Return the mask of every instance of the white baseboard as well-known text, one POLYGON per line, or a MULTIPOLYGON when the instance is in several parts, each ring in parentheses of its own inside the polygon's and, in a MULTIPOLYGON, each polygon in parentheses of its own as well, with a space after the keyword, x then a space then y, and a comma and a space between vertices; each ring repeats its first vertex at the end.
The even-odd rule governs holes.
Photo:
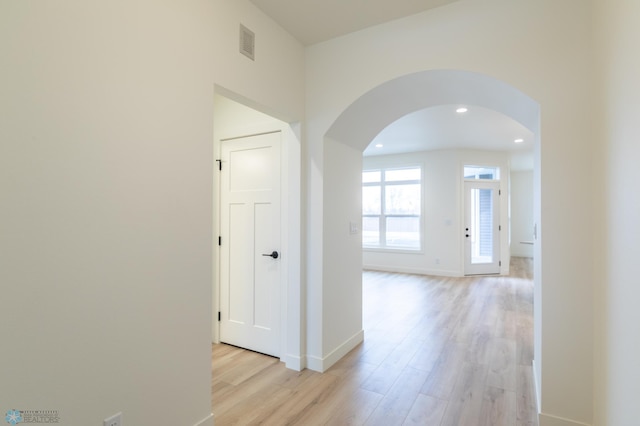
POLYGON ((537 379, 538 377, 536 369, 536 364, 534 359, 532 362, 532 370, 534 386, 535 398, 536 404, 536 408, 537 414, 541 412, 540 406, 541 407, 540 387, 537 379))
POLYGON ((195 424, 194 426, 214 426, 214 416, 212 412, 211 414, 204 419, 195 424))
POLYGON ((286 368, 297 371, 302 371, 306 366, 303 358, 298 356, 290 355, 285 355, 285 357, 281 358, 281 361, 285 363, 286 368))
POLYGON ((592 426, 589 424, 580 422, 573 420, 563 418, 554 416, 548 414, 540 413, 539 416, 539 426, 592 426))
POLYGON ((422 275, 429 275, 447 277, 461 277, 464 275, 459 272, 461 271, 441 270, 432 270, 420 268, 413 268, 390 266, 380 265, 376 265, 364 264, 362 269, 366 270, 386 272, 399 273, 413 274, 422 275))
POLYGON ((312 356, 308 356, 307 359, 307 368, 313 371, 319 372, 323 372, 323 358, 320 358, 312 356))
POLYGON ((325 357, 321 358, 310 356, 307 359, 307 368, 311 369, 311 370, 323 373, 364 340, 364 330, 361 330, 339 346, 325 357))

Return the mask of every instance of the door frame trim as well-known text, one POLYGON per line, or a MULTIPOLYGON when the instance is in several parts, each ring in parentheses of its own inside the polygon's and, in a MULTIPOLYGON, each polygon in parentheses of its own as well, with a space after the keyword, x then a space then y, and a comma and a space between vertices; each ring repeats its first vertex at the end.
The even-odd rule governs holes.
MULTIPOLYGON (((273 116, 273 122, 229 127, 222 131, 214 125, 213 134, 213 214, 213 269, 212 343, 220 343, 220 336, 218 318, 220 307, 220 250, 217 239, 221 229, 220 218, 220 174, 215 160, 221 157, 221 140, 266 133, 281 132, 281 251, 285 254, 282 258, 282 270, 280 287, 281 325, 280 360, 285 363, 287 368, 299 371, 306 367, 306 359, 302 352, 303 332, 301 312, 302 301, 301 265, 301 128, 299 123, 287 123, 273 116)), ((223 90, 218 94, 257 111, 223 90)))
MULTIPOLYGON (((463 213, 461 217, 462 221, 462 228, 467 227, 467 215, 469 206, 467 204, 467 186, 470 184, 475 184, 479 186, 485 186, 489 189, 498 190, 497 201, 494 206, 498 214, 497 221, 497 226, 501 227, 503 222, 503 214, 502 209, 503 203, 501 194, 502 188, 502 184, 501 180, 479 180, 463 179, 462 188, 462 197, 463 213)), ((503 257, 502 230, 495 230, 497 237, 494 233, 494 244, 497 244, 497 266, 498 272, 486 272, 468 273, 468 266, 467 237, 465 237, 465 231, 462 231, 463 261, 463 276, 488 275, 502 274, 502 266, 500 262, 503 257)))
POLYGON ((488 159, 483 151, 469 150, 460 160, 458 164, 458 169, 457 194, 459 202, 458 210, 459 230, 458 245, 459 255, 459 270, 460 276, 465 276, 465 246, 463 233, 464 229, 465 213, 465 186, 464 167, 470 165, 485 167, 498 167, 500 175, 498 179, 490 181, 498 181, 500 185, 501 196, 499 201, 500 215, 500 224, 503 228, 499 238, 500 244, 500 260, 502 264, 500 268, 500 275, 509 275, 511 254, 510 251, 510 215, 509 206, 511 169, 508 157, 505 153, 501 153, 505 155, 501 160, 493 155, 488 159))

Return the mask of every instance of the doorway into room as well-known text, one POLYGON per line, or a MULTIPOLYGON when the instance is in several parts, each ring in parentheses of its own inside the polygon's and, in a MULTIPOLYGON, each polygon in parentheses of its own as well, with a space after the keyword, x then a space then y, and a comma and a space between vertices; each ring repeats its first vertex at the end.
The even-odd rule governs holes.
POLYGON ((499 208, 499 202, 500 194, 499 183, 493 182, 487 182, 465 181, 465 201, 464 205, 465 211, 464 249, 465 253, 464 257, 465 261, 464 274, 469 275, 496 274, 500 273, 500 243, 499 234, 501 230, 499 208))
MULTIPOLYGON (((325 306, 324 311, 331 309, 333 322, 341 322, 341 328, 334 339, 344 343, 336 349, 329 347, 326 351, 344 351, 356 342, 348 337, 356 335, 362 327, 353 314, 357 309, 348 310, 339 295, 350 294, 349 305, 362 306, 362 302, 352 297, 358 288, 362 293, 362 281, 354 281, 357 265, 344 262, 363 255, 362 244, 356 251, 355 244, 356 236, 345 235, 345 224, 357 217, 362 217, 362 207, 349 202, 348 191, 353 195, 362 185, 362 170, 369 170, 363 167, 362 153, 368 148, 385 150, 371 145, 378 135, 396 122, 414 114, 443 106, 451 122, 478 108, 492 111, 522 126, 530 133, 529 146, 532 152, 539 141, 539 105, 517 89, 491 77, 464 71, 435 70, 419 72, 399 77, 381 84, 362 95, 346 108, 324 135, 324 164, 341 164, 340 168, 334 168, 323 178, 323 220, 321 228, 325 236, 322 243, 323 263, 323 290, 326 300, 336 300, 335 309, 325 306), (358 173, 343 166, 348 162, 359 169, 358 173), (356 156, 360 152, 360 165, 356 156)), ((393 272, 420 273, 425 269, 437 270, 444 276, 465 276, 464 253, 464 181, 462 177, 462 166, 468 164, 467 147, 454 146, 455 141, 443 138, 420 138, 420 140, 437 140, 445 145, 435 149, 443 153, 440 158, 424 168, 426 177, 429 170, 439 171, 431 178, 425 177, 425 187, 430 184, 432 189, 425 189, 425 249, 414 253, 385 253, 370 251, 381 263, 380 270, 393 272), (430 191, 441 191, 441 200, 449 196, 447 211, 442 210, 443 203, 430 202, 430 191), (452 160, 445 158, 451 149, 461 149, 460 156, 452 160), (450 189, 442 190, 445 179, 452 183, 450 189), (446 251, 442 257, 436 251, 447 245, 446 251), (427 245, 430 241, 434 247, 430 253, 427 245), (445 161, 452 165, 445 169, 445 161)), ((495 244, 478 245, 476 260, 490 258, 492 262, 503 257, 502 267, 508 267, 508 240, 504 235, 501 242, 507 253, 495 252, 495 244)), ((507 210, 491 217, 491 231, 500 229, 500 224, 494 227, 494 219, 501 219, 503 227, 509 221, 507 210)), ((508 193, 508 171, 509 157, 502 160, 507 164, 502 191, 508 193)), ((415 161, 419 160, 415 149, 403 152, 415 161)), ((534 205, 539 205, 539 194, 532 194, 534 205)), ((537 177, 540 165, 533 164, 533 174, 537 177)), ((481 146, 473 146, 474 153, 482 150, 481 146)), ((514 144, 515 136, 503 143, 514 144)), ((484 148, 486 152, 507 151, 484 148)), ((476 132, 476 141, 483 142, 476 132)), ((424 120, 415 120, 419 125, 424 120)))
POLYGON ((216 86, 214 109, 213 160, 216 164, 214 171, 214 251, 212 338, 213 344, 222 342, 278 357, 289 369, 300 370, 302 363, 300 348, 301 335, 300 298, 300 243, 301 239, 300 146, 299 126, 265 113, 249 105, 253 103, 226 89, 216 86))

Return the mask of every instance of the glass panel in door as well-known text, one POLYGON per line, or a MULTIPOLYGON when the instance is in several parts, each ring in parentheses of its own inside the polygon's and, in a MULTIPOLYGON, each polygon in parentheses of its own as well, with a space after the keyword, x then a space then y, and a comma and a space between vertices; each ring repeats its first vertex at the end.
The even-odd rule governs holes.
POLYGON ((465 249, 465 275, 488 274, 496 274, 500 272, 500 254, 499 247, 500 243, 499 222, 499 182, 465 181, 465 227, 464 231, 465 249))

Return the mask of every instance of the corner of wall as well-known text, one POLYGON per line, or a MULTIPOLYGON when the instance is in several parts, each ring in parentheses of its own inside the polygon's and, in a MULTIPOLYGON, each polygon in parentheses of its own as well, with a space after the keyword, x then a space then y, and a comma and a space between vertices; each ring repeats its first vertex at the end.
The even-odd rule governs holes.
POLYGON ((297 371, 301 371, 307 367, 306 358, 303 356, 299 356, 287 354, 280 360, 285 363, 286 368, 297 371))
POLYGON ((308 359, 307 368, 317 372, 324 373, 343 357, 364 341, 364 330, 361 330, 339 346, 328 355, 321 358, 310 356, 308 359))

